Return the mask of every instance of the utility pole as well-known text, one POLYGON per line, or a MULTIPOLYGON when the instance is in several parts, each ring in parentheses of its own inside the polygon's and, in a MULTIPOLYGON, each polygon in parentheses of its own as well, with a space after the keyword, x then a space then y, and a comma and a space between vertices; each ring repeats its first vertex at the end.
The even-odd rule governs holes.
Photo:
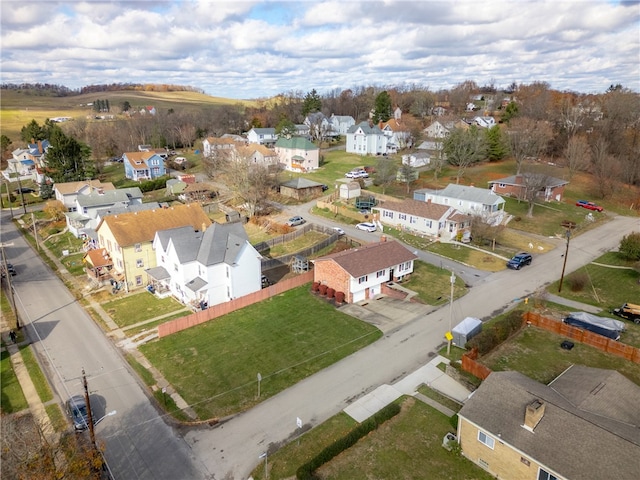
POLYGON ((24 212, 25 216, 27 213, 26 206, 25 202, 24 195, 21 185, 20 176, 19 172, 17 178, 18 183, 19 191, 24 212))
POLYGON ((16 319, 16 330, 20 330, 21 326, 15 300, 11 274, 8 270, 5 252, 5 244, 0 245, 2 260, 2 268, 4 272, 7 282, 7 286, 9 291, 9 295, 11 307, 16 319))
POLYGON ((39 252, 40 248, 38 239, 37 228, 34 214, 32 211, 31 213, 31 217, 33 228, 34 237, 37 249, 39 252))
POLYGON ((449 325, 447 351, 447 355, 449 355, 451 347, 452 339, 451 340, 452 331, 451 333, 452 328, 453 306, 454 287, 455 283, 455 276, 452 270, 450 279, 451 285, 449 316, 449 325))
POLYGON ((566 230, 566 248, 564 256, 563 266, 561 276, 559 283, 558 293, 560 293, 562 289, 563 282, 565 271, 567 261, 569 246, 571 234, 572 229, 576 227, 576 223, 569 221, 565 221, 561 224, 566 230))
POLYGON ((83 385, 85 394, 85 401, 87 409, 88 423, 88 428, 89 430, 91 443, 94 449, 97 449, 97 445, 96 445, 94 428, 92 410, 91 408, 88 387, 84 367, 82 370, 83 385))

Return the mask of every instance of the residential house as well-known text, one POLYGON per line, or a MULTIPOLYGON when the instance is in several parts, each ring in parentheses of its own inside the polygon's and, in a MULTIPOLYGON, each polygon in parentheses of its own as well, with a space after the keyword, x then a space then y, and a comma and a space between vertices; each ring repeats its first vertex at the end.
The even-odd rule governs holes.
POLYGON ((279 162, 283 165, 286 170, 304 172, 314 170, 319 167, 319 148, 305 137, 280 137, 275 144, 275 151, 279 158, 279 162))
POLYGON ((126 178, 138 181, 152 180, 163 176, 167 174, 165 164, 165 160, 160 156, 153 152, 147 151, 139 152, 126 152, 122 155, 126 178))
POLYGON ((278 154, 273 150, 263 145, 257 144, 250 144, 238 147, 235 151, 235 157, 233 154, 231 158, 242 159, 250 165, 277 165, 279 162, 278 154))
POLYGON ((352 126, 348 129, 346 137, 346 153, 354 153, 362 155, 379 155, 387 153, 387 146, 388 138, 377 125, 373 125, 367 121, 352 126))
MULTIPOLYGON (((211 136, 203 140, 203 153, 205 157, 211 157, 216 153, 222 151, 229 151, 233 150, 238 146, 238 142, 235 139, 227 137, 225 138, 211 137, 211 136)), ((244 145, 244 141, 239 145, 244 145)))
POLYGON ((338 115, 332 114, 329 120, 331 127, 331 134, 334 136, 342 135, 346 135, 350 127, 355 126, 355 119, 351 116, 338 115))
POLYGON ((394 118, 393 118, 385 122, 380 122, 379 127, 387 138, 387 153, 396 153, 397 150, 407 148, 411 146, 411 134, 406 125, 399 120, 394 118))
POLYGON ((280 191, 281 195, 301 200, 321 196, 323 192, 323 184, 306 179, 302 177, 297 177, 281 184, 280 187, 280 191))
POLYGON ((268 146, 271 146, 275 144, 278 138, 276 133, 275 128, 252 128, 246 135, 248 143, 255 143, 268 146))
POLYGON ((113 276, 119 281, 124 281, 126 291, 128 291, 145 286, 147 282, 146 270, 156 266, 156 257, 152 247, 152 243, 157 231, 186 226, 190 226, 196 230, 202 230, 208 227, 212 223, 198 202, 186 205, 178 205, 170 207, 118 215, 105 216, 100 222, 96 229, 99 247, 105 249, 113 264, 113 276))
POLYGON ((442 190, 420 189, 414 191, 413 199, 424 202, 431 202, 448 206, 452 206, 461 213, 481 216, 488 221, 492 219, 498 224, 503 220, 504 214, 505 200, 491 190, 469 186, 450 184, 442 190))
POLYGON ((440 105, 436 105, 432 110, 431 114, 434 116, 439 116, 437 117, 444 116, 446 113, 446 109, 444 106, 440 105))
POLYGON ((103 192, 115 190, 115 186, 110 182, 103 183, 99 180, 89 180, 85 181, 54 183, 53 190, 56 200, 61 202, 69 212, 77 211, 77 207, 76 200, 79 195, 87 195, 95 191, 98 192, 102 191, 103 192))
POLYGON ((638 406, 640 387, 616 371, 573 365, 546 386, 516 371, 492 372, 467 400, 458 414, 457 436, 463 455, 498 478, 509 478, 526 480, 615 479, 631 480, 638 478, 640 451, 640 410, 638 406))
POLYGON ((373 212, 378 214, 378 218, 381 223, 388 226, 415 234, 427 236, 444 240, 454 240, 461 236, 469 229, 471 221, 470 216, 457 211, 454 207, 430 202, 424 202, 409 199, 397 202, 388 201, 372 208, 373 212))
POLYGON ((354 303, 373 298, 381 292, 381 285, 389 281, 399 281, 414 271, 414 262, 418 257, 397 241, 383 241, 364 245, 354 249, 346 250, 319 258, 314 261, 314 281, 327 286, 345 294, 345 302, 354 303))
POLYGON ((156 266, 146 270, 154 290, 159 293, 168 291, 181 302, 200 309, 226 302, 260 290, 261 286, 261 256, 250 243, 241 223, 230 223, 222 224, 214 223, 203 230, 188 226, 157 231, 153 243, 156 259, 156 266))
POLYGON ((532 188, 536 189, 535 198, 546 201, 562 201, 565 186, 570 182, 540 173, 524 173, 487 182, 493 192, 497 194, 522 199, 526 199, 528 190, 532 188))
POLYGON ((321 112, 313 112, 308 114, 303 123, 308 126, 309 130, 309 134, 312 138, 316 139, 323 138, 330 134, 331 130, 331 125, 329 121, 325 115, 321 112))
POLYGON ((99 211, 112 208, 124 208, 135 205, 141 205, 143 198, 142 191, 137 187, 109 190, 104 190, 96 189, 86 194, 76 196, 76 202, 75 206, 72 210, 65 214, 67 226, 70 232, 78 238, 88 236, 87 230, 94 230, 97 226, 99 222, 98 215, 99 211))
POLYGON ((431 162, 431 154, 427 152, 422 152, 419 151, 408 154, 402 155, 402 165, 408 165, 414 168, 419 168, 429 166, 431 162))
POLYGON ((8 164, 7 169, 9 174, 18 174, 24 176, 33 175, 36 168, 41 168, 45 167, 45 155, 50 145, 49 140, 43 140, 33 143, 29 143, 26 148, 18 148, 12 152, 12 157, 7 160, 8 164))
POLYGON ((448 137, 452 131, 450 129, 444 126, 443 122, 437 120, 432 122, 429 126, 424 129, 423 131, 426 137, 432 139, 436 138, 441 139, 448 137))
POLYGON ((294 125, 295 129, 294 135, 297 136, 305 137, 309 138, 310 133, 310 129, 308 125, 302 124, 296 124, 294 125))
POLYGON ((483 128, 490 128, 496 125, 495 118, 490 116, 476 116, 473 121, 475 125, 476 125, 483 128))

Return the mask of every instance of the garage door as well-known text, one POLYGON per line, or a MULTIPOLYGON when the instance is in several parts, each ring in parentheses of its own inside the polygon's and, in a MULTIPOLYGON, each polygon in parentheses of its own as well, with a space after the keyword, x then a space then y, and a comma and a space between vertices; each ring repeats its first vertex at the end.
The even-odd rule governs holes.
POLYGON ((353 293, 353 303, 354 303, 365 300, 366 299, 365 294, 365 290, 360 291, 354 292, 353 293))

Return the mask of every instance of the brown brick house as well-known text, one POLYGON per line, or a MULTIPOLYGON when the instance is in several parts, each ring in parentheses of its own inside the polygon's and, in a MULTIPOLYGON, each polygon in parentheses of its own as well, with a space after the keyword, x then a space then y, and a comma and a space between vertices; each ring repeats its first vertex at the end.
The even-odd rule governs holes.
POLYGON ((557 178, 536 173, 525 173, 517 175, 511 176, 487 182, 493 192, 499 195, 514 197, 520 199, 525 199, 525 192, 528 186, 535 185, 538 190, 536 194, 536 198, 546 201, 562 201, 565 186, 570 182, 557 178))
POLYGON ((314 269, 314 281, 332 288, 337 292, 345 292, 345 302, 353 303, 372 298, 381 292, 381 284, 392 280, 398 281, 413 272, 414 262, 418 257, 397 241, 383 241, 369 244, 316 259, 314 269))

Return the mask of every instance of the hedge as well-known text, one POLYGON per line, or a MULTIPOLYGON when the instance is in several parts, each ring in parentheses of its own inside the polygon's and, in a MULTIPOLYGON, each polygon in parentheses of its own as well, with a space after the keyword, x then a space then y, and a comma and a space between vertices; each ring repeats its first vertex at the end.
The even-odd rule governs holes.
POLYGON ((469 341, 465 346, 469 350, 476 347, 480 356, 488 353, 507 339, 521 328, 524 322, 523 317, 523 312, 519 310, 511 311, 507 316, 487 326, 483 326, 483 330, 469 341))
POLYGON ((347 434, 334 442, 325 448, 317 455, 309 461, 298 468, 296 474, 297 480, 315 480, 314 472, 324 464, 328 462, 336 456, 356 444, 358 440, 362 438, 382 424, 397 415, 401 409, 397 403, 391 403, 353 429, 347 434))

